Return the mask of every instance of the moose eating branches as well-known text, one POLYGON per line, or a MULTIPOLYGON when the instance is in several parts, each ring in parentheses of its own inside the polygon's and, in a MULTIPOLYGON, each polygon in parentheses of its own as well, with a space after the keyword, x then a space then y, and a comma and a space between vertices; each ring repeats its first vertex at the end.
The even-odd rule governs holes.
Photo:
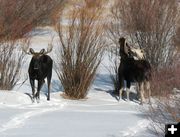
POLYGON ((144 98, 144 89, 146 88, 150 96, 150 85, 149 81, 151 76, 151 68, 150 64, 147 60, 143 59, 135 60, 132 56, 131 58, 130 52, 132 52, 130 48, 126 43, 125 45, 125 37, 124 39, 123 37, 119 39, 120 48, 120 52, 121 60, 120 65, 118 69, 119 87, 119 98, 121 98, 124 85, 124 80, 126 80, 127 84, 127 98, 129 101, 129 94, 131 83, 132 82, 137 82, 139 87, 139 91, 138 91, 140 95, 141 103, 142 104, 145 99, 144 98))
POLYGON ((146 57, 152 66, 156 69, 162 68, 173 64, 178 57, 175 47, 174 38, 177 34, 175 33, 177 29, 178 25, 178 19, 180 14, 179 13, 177 0, 144 0, 146 1, 138 0, 115 0, 115 2, 111 9, 111 13, 112 21, 108 28, 109 32, 110 38, 114 40, 118 37, 122 34, 120 33, 127 34, 128 38, 139 47, 144 49, 145 53, 146 53, 146 57))

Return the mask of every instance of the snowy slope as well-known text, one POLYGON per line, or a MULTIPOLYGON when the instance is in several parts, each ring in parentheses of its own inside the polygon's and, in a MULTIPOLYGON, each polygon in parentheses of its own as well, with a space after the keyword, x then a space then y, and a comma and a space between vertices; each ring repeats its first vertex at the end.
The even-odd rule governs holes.
MULTIPOLYGON (((18 85, 11 91, 0 91, 0 137, 51 137, 49 136, 58 137, 133 137, 146 137, 155 136, 148 131, 149 122, 141 111, 142 107, 137 103, 132 101, 128 102, 122 100, 118 103, 117 99, 110 94, 110 90, 113 89, 111 81, 109 77, 109 73, 106 68, 108 64, 108 58, 109 57, 105 56, 103 61, 99 68, 98 73, 86 99, 77 101, 75 100, 66 100, 61 97, 62 91, 62 87, 59 83, 57 76, 53 70, 52 83, 51 101, 47 101, 45 95, 47 91, 47 87, 48 86, 44 85, 41 92, 41 99, 40 103, 32 103, 30 96, 31 96, 31 88, 28 79, 22 86, 18 85)), ((48 28, 43 29, 42 34, 35 35, 32 40, 32 46, 37 52, 42 48, 46 48, 50 40, 52 35, 57 35, 52 29, 47 27, 48 28)), ((22 78, 19 84, 26 79, 28 66, 31 56, 27 56, 27 61, 24 65, 23 71, 22 78)), ((57 37, 55 37, 54 43, 54 47, 53 51, 55 51, 57 47, 57 40, 56 42, 57 37)), ((54 59, 52 52, 50 56, 54 59)), ((36 34, 35 30, 32 35, 36 34)), ((38 32, 42 31, 40 29, 38 32)))

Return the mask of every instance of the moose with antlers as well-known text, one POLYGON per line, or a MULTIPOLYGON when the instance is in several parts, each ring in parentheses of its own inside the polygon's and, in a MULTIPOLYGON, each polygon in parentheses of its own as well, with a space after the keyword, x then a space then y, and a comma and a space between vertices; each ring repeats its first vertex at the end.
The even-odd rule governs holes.
POLYGON ((52 74, 52 71, 53 61, 50 56, 46 55, 47 54, 52 51, 52 45, 49 44, 47 51, 44 50, 46 49, 43 49, 39 52, 35 52, 31 47, 28 52, 27 49, 28 48, 23 47, 23 50, 26 54, 31 55, 33 56, 30 62, 29 68, 28 70, 30 82, 32 90, 32 95, 33 103, 35 98, 38 102, 40 99, 40 91, 42 87, 45 82, 45 80, 43 79, 47 78, 48 90, 47 100, 50 100, 50 86, 52 74), (35 94, 35 80, 39 81, 38 82, 37 92, 35 94))

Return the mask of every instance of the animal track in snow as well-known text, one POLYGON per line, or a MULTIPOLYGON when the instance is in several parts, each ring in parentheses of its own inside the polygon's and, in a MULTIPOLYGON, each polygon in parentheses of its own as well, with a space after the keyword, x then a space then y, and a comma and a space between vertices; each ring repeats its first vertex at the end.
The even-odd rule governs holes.
MULTIPOLYGON (((56 103, 51 103, 53 104, 44 105, 40 104, 27 106, 26 110, 27 109, 33 109, 33 110, 17 115, 11 119, 5 124, 0 127, 0 133, 10 129, 22 127, 28 119, 29 119, 35 116, 43 114, 49 112, 55 111, 61 109, 65 106, 66 103, 60 103, 62 104, 56 103)), ((19 107, 22 108, 26 108, 24 107, 19 107)))

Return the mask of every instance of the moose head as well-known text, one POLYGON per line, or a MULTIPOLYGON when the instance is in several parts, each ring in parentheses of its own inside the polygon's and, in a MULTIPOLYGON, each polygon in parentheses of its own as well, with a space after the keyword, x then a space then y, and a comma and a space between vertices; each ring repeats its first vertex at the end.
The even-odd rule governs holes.
POLYGON ((145 59, 145 54, 143 50, 144 49, 136 48, 132 47, 134 46, 129 46, 127 42, 126 44, 126 41, 124 37, 122 37, 119 39, 120 49, 120 56, 124 58, 129 58, 130 57, 138 60, 145 59))
POLYGON ((138 60, 145 59, 145 54, 144 50, 139 48, 135 48, 131 46, 129 46, 126 42, 126 47, 128 50, 128 54, 134 58, 134 59, 138 60))

